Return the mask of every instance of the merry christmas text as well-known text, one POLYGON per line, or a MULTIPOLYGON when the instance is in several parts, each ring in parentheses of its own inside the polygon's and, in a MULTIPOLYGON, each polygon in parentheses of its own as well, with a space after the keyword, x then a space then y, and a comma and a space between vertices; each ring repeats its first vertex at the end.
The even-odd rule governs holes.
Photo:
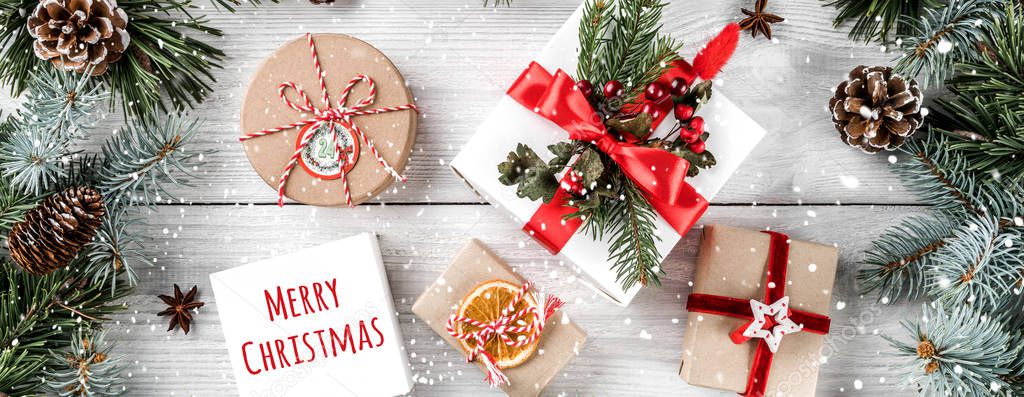
MULTIPOLYGON (((257 341, 247 341, 241 345, 242 357, 248 372, 253 375, 315 361, 335 357, 348 352, 354 355, 364 350, 377 348, 383 345, 385 341, 384 334, 378 326, 378 316, 370 319, 324 328, 276 339, 257 341)), ((290 286, 281 286, 263 290, 269 322, 283 321, 341 308, 336 278, 324 281, 314 281, 306 285, 290 286)))
POLYGON ((353 355, 364 350, 380 347, 385 341, 383 332, 377 327, 378 318, 374 317, 367 322, 362 320, 355 324, 345 324, 343 328, 331 327, 284 338, 259 342, 249 341, 242 344, 242 355, 247 371, 253 375, 328 358, 336 357, 348 351, 353 355), (358 345, 355 341, 358 336, 358 345))

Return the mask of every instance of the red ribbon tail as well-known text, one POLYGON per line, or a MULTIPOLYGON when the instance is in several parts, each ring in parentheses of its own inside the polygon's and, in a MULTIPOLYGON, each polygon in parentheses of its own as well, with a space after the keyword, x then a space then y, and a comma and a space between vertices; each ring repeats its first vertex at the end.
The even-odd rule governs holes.
POLYGON ((505 384, 510 384, 508 377, 503 373, 497 365, 496 361, 490 354, 484 351, 478 354, 484 357, 482 361, 486 369, 487 375, 485 379, 488 384, 492 387, 496 387, 505 384))
POLYGON ((752 319, 736 329, 730 334, 730 338, 734 344, 741 344, 746 342, 752 339, 744 335, 745 330, 753 323, 752 319))
POLYGON ((768 348, 765 341, 761 340, 755 352, 755 353, 746 389, 741 395, 745 397, 764 397, 767 389, 767 385, 774 354, 768 348))
MULTIPOLYGON (((530 220, 523 226, 523 230, 552 254, 558 254, 582 224, 582 220, 578 217, 568 218, 570 214, 577 212, 575 208, 568 205, 570 196, 563 188, 558 188, 553 198, 547 203, 542 203, 532 216, 530 220)), ((563 180, 569 177, 567 173, 563 180)))
POLYGON ((561 308, 564 304, 562 300, 557 297, 553 295, 548 295, 546 298, 544 313, 545 320, 550 318, 554 313, 557 309, 561 308))

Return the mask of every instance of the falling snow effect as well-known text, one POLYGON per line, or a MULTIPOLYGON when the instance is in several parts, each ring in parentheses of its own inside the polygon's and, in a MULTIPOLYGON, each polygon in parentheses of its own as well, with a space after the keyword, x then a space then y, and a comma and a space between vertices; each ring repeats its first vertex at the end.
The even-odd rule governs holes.
MULTIPOLYGON (((212 295, 204 297, 210 304, 196 312, 196 329, 188 339, 166 334, 154 314, 159 303, 142 293, 174 283, 209 285, 208 274, 365 231, 378 232, 416 388, 414 394, 457 390, 462 393, 496 395, 479 382, 480 373, 409 311, 414 299, 468 238, 481 238, 542 289, 556 291, 591 337, 544 395, 589 395, 605 388, 628 396, 638 384, 644 394, 659 394, 691 389, 675 375, 681 358, 680 343, 689 316, 684 309, 694 266, 696 232, 691 232, 667 258, 665 286, 645 291, 627 308, 616 307, 585 286, 581 269, 547 254, 502 209, 487 205, 450 172, 448 165, 525 61, 540 50, 577 2, 558 1, 542 8, 526 3, 509 8, 483 9, 474 1, 410 5, 400 2, 338 2, 319 11, 295 0, 260 9, 245 8, 237 15, 211 13, 212 25, 227 30, 223 45, 230 56, 208 107, 196 113, 209 122, 193 147, 214 150, 193 173, 198 177, 193 187, 174 190, 138 227, 147 235, 151 266, 142 268, 140 294, 129 298, 130 309, 113 317, 111 337, 138 345, 129 362, 132 387, 139 393, 180 396, 234 394, 233 377, 212 295), (355 209, 321 208, 292 204, 274 208, 275 194, 252 170, 236 138, 243 90, 263 57, 278 44, 308 31, 342 32, 364 39, 384 51, 406 74, 411 91, 423 110, 405 184, 395 184, 375 199, 355 209)), ((820 113, 831 82, 845 73, 854 62, 887 61, 890 56, 873 48, 850 48, 849 57, 823 58, 813 36, 822 32, 789 22, 770 43, 743 42, 720 87, 771 133, 730 180, 701 224, 717 222, 757 229, 783 230, 802 239, 840 246, 844 262, 832 307, 836 316, 831 347, 822 352, 819 394, 876 395, 889 389, 883 380, 885 359, 872 357, 871 365, 862 365, 868 351, 883 349, 873 330, 893 331, 902 306, 883 307, 855 292, 853 255, 876 233, 915 208, 890 205, 914 202, 884 165, 900 161, 896 155, 865 157, 841 145, 820 113)), ((692 5, 700 10, 684 11, 673 4, 665 27, 692 46, 711 34, 690 29, 693 19, 718 18, 728 12, 713 5, 692 5)))

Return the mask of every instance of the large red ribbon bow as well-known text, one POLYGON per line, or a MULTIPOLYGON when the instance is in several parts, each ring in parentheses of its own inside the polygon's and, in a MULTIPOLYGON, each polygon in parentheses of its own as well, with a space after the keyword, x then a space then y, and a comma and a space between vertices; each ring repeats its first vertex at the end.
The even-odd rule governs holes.
POLYGON ((491 386, 498 386, 502 384, 509 384, 509 379, 501 370, 493 356, 485 350, 485 345, 488 340, 498 338, 503 343, 511 347, 520 347, 529 345, 537 341, 540 337, 546 322, 563 303, 560 299, 552 295, 541 296, 536 300, 537 304, 544 306, 529 305, 518 311, 514 311, 517 304, 523 300, 531 287, 531 282, 525 282, 516 295, 502 311, 499 318, 487 323, 481 322, 472 318, 453 314, 449 319, 446 326, 448 334, 460 340, 472 340, 476 343, 472 351, 467 352, 467 362, 473 361, 480 356, 488 372, 486 380, 491 386), (462 332, 458 330, 458 324, 466 324, 478 329, 472 332, 462 332), (524 338, 512 339, 508 333, 524 333, 530 335, 524 338), (528 325, 522 325, 522 319, 527 318, 532 315, 533 319, 528 325))
MULTIPOLYGON (((607 131, 602 116, 593 109, 585 96, 578 89, 573 79, 560 69, 553 75, 534 61, 520 76, 508 91, 508 95, 526 108, 556 124, 568 133, 570 139, 591 142, 601 151, 609 156, 639 189, 658 213, 680 234, 685 234, 707 208, 708 203, 685 179, 689 165, 687 161, 665 150, 640 146, 618 139, 607 131)), ((565 217, 576 210, 567 205, 570 197, 563 189, 559 189, 552 200, 542 205, 523 228, 553 253, 558 252, 581 225, 581 219, 565 217)))
MULTIPOLYGON (((381 166, 393 177, 404 182, 405 178, 385 161, 372 142, 352 120, 354 116, 368 115, 407 110, 419 111, 415 104, 366 109, 375 101, 376 92, 375 85, 370 77, 360 74, 353 77, 342 91, 341 97, 336 106, 332 106, 325 80, 326 74, 322 71, 312 35, 308 32, 306 36, 322 94, 323 109, 314 106, 305 92, 298 84, 288 81, 281 83, 278 88, 278 94, 283 103, 290 108, 304 114, 313 114, 311 118, 246 134, 240 137, 240 142, 251 139, 297 128, 308 128, 312 130, 326 124, 330 129, 340 169, 346 204, 352 207, 352 201, 348 183, 345 151, 338 138, 335 123, 349 128, 355 137, 363 143, 381 166), (346 106, 351 90, 361 82, 368 83, 370 91, 367 96, 352 106, 346 106), (297 104, 287 97, 288 88, 294 90, 298 93, 301 103, 297 104)), ((291 171, 298 162, 302 153, 316 134, 308 133, 303 135, 281 176, 278 184, 279 206, 283 206, 284 198, 284 190, 291 171)))
MULTIPOLYGON (((782 317, 786 317, 800 327, 800 331, 826 335, 830 326, 830 317, 801 310, 792 309, 785 294, 789 256, 789 237, 781 233, 765 231, 771 237, 768 255, 765 288, 764 303, 753 300, 706 294, 690 294, 687 303, 687 311, 733 317, 748 320, 745 324, 738 328, 730 335, 733 342, 737 344, 748 342, 750 329, 771 331, 780 325, 769 319, 763 323, 755 323, 759 318, 754 308, 760 306, 765 308, 781 303, 782 310, 787 311, 782 317)), ((770 335, 759 340, 745 391, 741 395, 747 397, 761 397, 765 395, 773 358, 779 339, 773 341, 770 335)))

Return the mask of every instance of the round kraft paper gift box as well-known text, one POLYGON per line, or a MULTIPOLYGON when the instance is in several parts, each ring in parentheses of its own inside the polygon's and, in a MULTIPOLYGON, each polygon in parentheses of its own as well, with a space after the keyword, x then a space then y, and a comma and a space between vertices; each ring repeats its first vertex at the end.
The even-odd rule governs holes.
POLYGON ((412 95, 399 71, 383 53, 361 40, 343 34, 313 34, 291 40, 273 53, 256 71, 247 89, 240 114, 241 139, 250 163, 263 180, 283 196, 302 203, 323 206, 357 205, 374 197, 389 187, 405 168, 414 144, 417 116, 412 95), (317 68, 319 63, 330 104, 325 103, 317 68))

